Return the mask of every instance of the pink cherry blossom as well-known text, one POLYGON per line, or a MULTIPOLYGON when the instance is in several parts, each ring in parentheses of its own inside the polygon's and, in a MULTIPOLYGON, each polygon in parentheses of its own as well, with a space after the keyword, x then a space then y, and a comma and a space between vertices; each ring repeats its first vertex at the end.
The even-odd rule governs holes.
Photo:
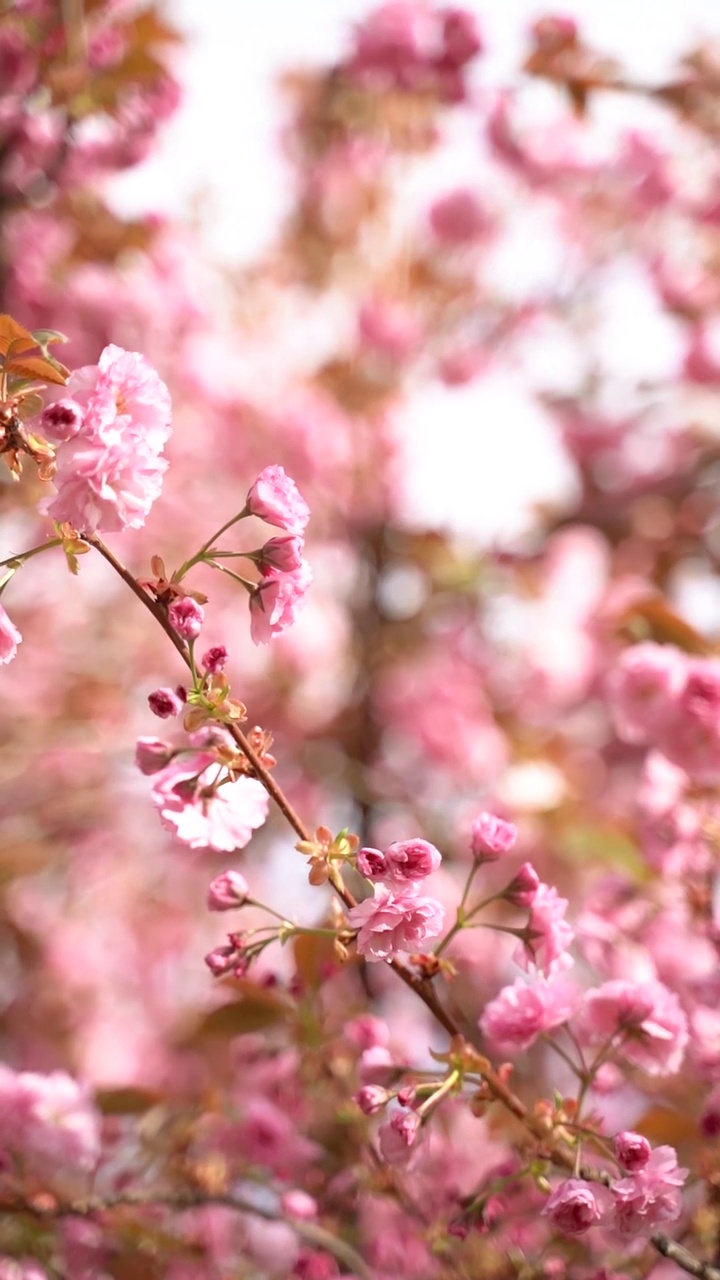
POLYGON ((681 1188, 689 1170, 678 1167, 677 1154, 672 1147, 666 1145, 655 1148, 645 1165, 630 1176, 614 1182, 611 1187, 615 1208, 615 1228, 622 1236, 629 1237, 650 1233, 659 1223, 676 1220, 680 1214, 682 1206, 681 1188))
POLYGON ((358 953, 370 961, 383 961, 391 959, 399 952, 422 951, 429 940, 440 935, 444 920, 444 909, 436 900, 417 896, 406 890, 395 893, 384 886, 376 885, 374 895, 351 909, 348 914, 350 924, 359 930, 357 940, 358 953))
POLYGON ((689 1037, 687 1019, 676 994, 658 981, 639 983, 617 979, 607 982, 586 995, 581 1015, 581 1029, 584 1041, 591 1045, 606 1045, 616 1037, 616 1055, 651 1075, 672 1074, 680 1069, 689 1037))
POLYGON ((57 429, 74 431, 57 450, 56 495, 41 502, 41 510, 59 522, 67 522, 80 532, 113 531, 141 527, 160 492, 166 464, 161 455, 170 433, 170 397, 166 386, 142 355, 111 345, 104 349, 96 366, 82 368, 70 375, 66 398, 82 406, 84 413, 82 424, 76 431, 74 420, 57 429))
POLYGON ((532 901, 528 926, 528 939, 519 945, 512 958, 526 971, 531 965, 548 974, 558 967, 568 967, 573 961, 566 951, 574 939, 574 931, 564 918, 569 903, 566 899, 560 898, 555 888, 541 883, 535 891, 532 901))
POLYGON ((609 1207, 610 1199, 605 1187, 592 1185, 579 1179, 568 1179, 560 1184, 551 1195, 542 1211, 556 1228, 567 1236, 580 1236, 602 1220, 609 1207))
POLYGON ((309 508, 299 492, 295 483, 285 472, 282 466, 272 465, 267 467, 261 472, 248 492, 246 503, 249 513, 258 517, 292 535, 302 536, 310 516, 309 508))
POLYGON ((312 580, 312 573, 307 562, 303 561, 301 568, 295 572, 279 574, 275 573, 263 579, 250 596, 251 637, 256 644, 268 643, 273 637, 281 633, 293 624, 312 580))
POLYGON ((194 755, 179 757, 157 776, 151 793, 153 802, 159 810, 163 826, 172 831, 181 842, 192 848, 205 848, 229 853, 245 847, 251 838, 252 831, 263 825, 267 816, 268 796, 260 781, 246 777, 217 786, 217 766, 211 753, 200 752, 194 755))
POLYGON ((541 978, 530 986, 520 978, 513 984, 502 989, 498 995, 486 1005, 479 1024, 484 1036, 490 1041, 498 1053, 509 1056, 529 1048, 542 1033, 562 1025, 576 1012, 581 1000, 581 993, 578 987, 561 976, 554 975, 547 979, 541 978))
POLYGON ((18 644, 22 642, 22 636, 2 606, 0 604, 0 664, 7 664, 16 656, 18 644))

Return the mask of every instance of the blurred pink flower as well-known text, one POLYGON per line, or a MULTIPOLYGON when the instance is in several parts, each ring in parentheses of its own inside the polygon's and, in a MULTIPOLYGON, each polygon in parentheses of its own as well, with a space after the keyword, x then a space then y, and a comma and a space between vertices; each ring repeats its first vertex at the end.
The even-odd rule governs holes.
POLYGON ((675 1221, 679 1217, 682 1205, 681 1188, 689 1170, 678 1167, 676 1150, 666 1145, 655 1148, 645 1165, 632 1175, 612 1183, 611 1189, 615 1205, 615 1227, 621 1235, 628 1237, 650 1232, 659 1222, 675 1221))
POLYGON ((100 1135, 99 1118, 93 1106, 89 1091, 61 1070, 46 1075, 29 1072, 16 1072, 3 1067, 0 1071, 0 1145, 23 1154, 25 1161, 39 1177, 52 1176, 64 1172, 89 1172, 98 1160, 100 1151, 100 1135))
POLYGON ((531 1046, 540 1034, 563 1024, 575 1013, 581 1002, 581 989, 561 976, 555 975, 547 979, 542 978, 530 986, 519 978, 513 984, 502 989, 496 998, 486 1005, 479 1024, 484 1036, 491 1041, 498 1053, 510 1056, 531 1046))
POLYGON ((581 1015, 581 1031, 584 1041, 591 1045, 604 1045, 617 1036, 617 1056, 651 1075, 676 1073, 681 1066, 689 1036, 687 1019, 677 996, 660 982, 637 983, 623 980, 612 980, 586 994, 581 1015))
POLYGON ((22 636, 0 604, 0 664, 7 664, 16 656, 18 644, 22 642, 22 636))

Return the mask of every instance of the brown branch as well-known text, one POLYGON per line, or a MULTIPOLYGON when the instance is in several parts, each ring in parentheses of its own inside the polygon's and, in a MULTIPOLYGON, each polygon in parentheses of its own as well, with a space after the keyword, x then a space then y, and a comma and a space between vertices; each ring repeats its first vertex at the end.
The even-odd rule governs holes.
MULTIPOLYGON (((575 1168, 574 1153, 560 1145, 545 1121, 531 1112, 521 1098, 511 1090, 487 1062, 483 1067, 482 1075, 491 1096, 516 1118, 538 1143, 545 1158, 566 1171, 573 1172, 575 1168)), ((164 610, 139 584, 135 578, 96 535, 82 535, 84 539, 99 552, 158 622, 189 669, 192 665, 187 647, 171 626, 164 610)), ((255 773, 290 825, 302 840, 311 840, 310 831, 259 758, 244 734, 237 726, 227 725, 229 732, 252 766, 255 773)), ((397 959, 390 961, 390 967, 407 987, 412 990, 451 1037, 463 1039, 461 1029, 442 1004, 430 981, 417 975, 397 959)), ((658 1233, 649 1238, 656 1250, 698 1280, 720 1280, 720 1269, 697 1259, 683 1246, 658 1233)), ((195 1207, 202 1203, 221 1203, 274 1219, 275 1215, 254 1208, 230 1197, 205 1198, 202 1202, 190 1197, 163 1202, 181 1209, 195 1207)), ((128 1193, 115 1201, 91 1200, 83 1203, 92 1207, 88 1212, 110 1207, 114 1204, 148 1203, 128 1193)), ((347 890, 338 873, 331 874, 331 884, 347 908, 357 905, 354 896, 347 890)), ((582 1165, 579 1172, 587 1181, 608 1183, 609 1178, 605 1172, 582 1165)), ((311 1230, 318 1244, 318 1232, 326 1236, 321 1228, 292 1223, 298 1234, 310 1241, 311 1230)), ((357 1274, 370 1276, 361 1259, 357 1258, 352 1265, 357 1269, 358 1261, 364 1269, 357 1274)), ((336 1247, 350 1249, 330 1236, 336 1247)), ((327 1243, 319 1246, 333 1251, 327 1243)), ((73 1213, 72 1206, 65 1211, 73 1213)))
MULTIPOLYGON (((95 534, 82 534, 83 540, 96 549, 110 565, 157 621, 171 641, 188 668, 192 670, 188 648, 172 627, 165 611, 139 584, 135 578, 102 541, 95 534)), ((230 734, 251 765, 255 774, 301 840, 309 841, 312 837, 310 832, 270 772, 266 768, 241 729, 234 725, 225 725, 230 734)))

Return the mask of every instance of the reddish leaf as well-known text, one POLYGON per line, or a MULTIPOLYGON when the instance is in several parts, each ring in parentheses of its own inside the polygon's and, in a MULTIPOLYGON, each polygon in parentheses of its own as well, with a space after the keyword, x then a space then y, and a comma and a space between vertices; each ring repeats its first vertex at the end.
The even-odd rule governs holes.
POLYGON ((6 355, 11 348, 15 352, 20 352, 32 350, 38 345, 32 333, 19 324, 9 314, 0 314, 0 354, 6 355))
POLYGON ((69 376, 69 370, 55 361, 51 362, 43 357, 30 356, 19 359, 13 358, 5 364, 5 371, 12 376, 21 378, 53 383, 65 386, 69 376))
POLYGON ((150 1090, 129 1086, 122 1086, 115 1088, 106 1088, 95 1091, 95 1100, 101 1112, 105 1115, 123 1115, 142 1114, 158 1104, 161 1100, 160 1095, 150 1090))
POLYGON ((250 1032, 256 1031, 287 1020, 294 1013, 293 1006, 287 1000, 273 992, 249 982, 239 980, 233 984, 234 989, 241 988, 242 994, 240 998, 210 1011, 199 1020, 181 1040, 181 1048, 200 1048, 206 1039, 218 1037, 228 1039, 250 1032))

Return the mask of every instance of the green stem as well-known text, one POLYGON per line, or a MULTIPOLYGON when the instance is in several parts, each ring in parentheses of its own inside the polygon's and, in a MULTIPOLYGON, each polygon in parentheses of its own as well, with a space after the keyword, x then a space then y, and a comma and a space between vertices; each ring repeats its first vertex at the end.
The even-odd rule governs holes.
POLYGON ((237 514, 220 527, 201 547, 198 552, 183 564, 173 575, 173 582, 180 582, 187 573, 194 565, 203 561, 206 554, 215 541, 219 537, 236 523, 245 518, 250 514, 246 505, 241 512, 237 514))
POLYGON ((18 568, 28 560, 46 550, 62 545, 64 539, 60 538, 53 538, 35 547, 28 550, 9 557, 4 560, 0 561, 0 567, 6 566, 14 566, 18 568))
POLYGON ((206 561, 210 568, 215 569, 228 576, 242 585, 251 593, 255 590, 257 584, 251 582, 224 566, 213 561, 206 561))

